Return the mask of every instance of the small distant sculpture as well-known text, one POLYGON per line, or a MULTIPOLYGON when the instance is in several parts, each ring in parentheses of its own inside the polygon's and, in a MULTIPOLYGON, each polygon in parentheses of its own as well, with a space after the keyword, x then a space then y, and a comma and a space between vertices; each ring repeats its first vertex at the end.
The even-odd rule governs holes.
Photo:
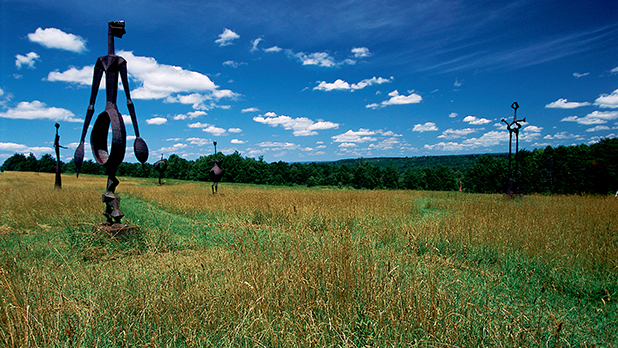
POLYGON ((60 137, 58 133, 58 130, 60 126, 58 123, 55 123, 56 133, 55 138, 54 145, 57 161, 56 166, 55 183, 54 187, 58 189, 62 187, 60 169, 61 164, 60 163, 60 148, 67 149, 67 147, 61 146, 59 142, 60 137))
POLYGON ((117 168, 123 161, 126 149, 126 131, 123 119, 117 108, 116 103, 118 88, 118 78, 120 74, 127 101, 127 105, 131 118, 136 138, 134 144, 134 152, 137 159, 143 164, 148 158, 148 149, 146 143, 140 136, 134 106, 130 97, 127 70, 127 63, 124 58, 115 55, 114 42, 114 37, 121 38, 126 33, 124 21, 114 21, 108 23, 108 54, 98 58, 94 68, 93 80, 90 100, 79 145, 75 152, 74 159, 77 177, 84 157, 84 140, 94 112, 94 106, 103 72, 106 76, 106 98, 107 102, 104 111, 98 115, 93 127, 90 140, 93 154, 96 162, 104 167, 108 177, 106 190, 101 199, 107 205, 104 214, 109 224, 119 223, 124 215, 119 208, 120 197, 115 194, 115 189, 119 182, 116 176, 117 168), (110 124, 112 132, 111 151, 108 151, 107 140, 110 124))
POLYGON ((519 107, 518 103, 514 102, 511 106, 514 110, 514 118, 512 122, 508 123, 504 117, 501 121, 505 123, 509 132, 509 147, 508 164, 509 168, 507 180, 507 186, 506 195, 510 196, 517 195, 521 194, 520 187, 520 174, 518 166, 519 161, 518 156, 518 137, 521 126, 520 122, 526 122, 526 117, 521 120, 517 120, 516 112, 519 107), (515 179, 513 177, 513 170, 511 162, 512 152, 511 153, 512 146, 512 142, 513 132, 516 137, 515 162, 515 179), (513 184, 514 179, 516 184, 513 184))
POLYGON ((213 183, 211 187, 212 189, 213 194, 217 193, 218 191, 218 183, 221 179, 223 176, 223 172, 219 165, 222 163, 217 158, 217 156, 216 148, 217 142, 215 140, 213 143, 214 144, 215 152, 215 158, 213 161, 214 164, 209 173, 210 178, 213 183))
POLYGON ((163 155, 161 155, 161 159, 159 161, 155 162, 154 167, 156 171, 157 169, 158 175, 158 185, 161 186, 162 184, 161 180, 165 171, 167 168, 167 161, 163 159, 163 155))

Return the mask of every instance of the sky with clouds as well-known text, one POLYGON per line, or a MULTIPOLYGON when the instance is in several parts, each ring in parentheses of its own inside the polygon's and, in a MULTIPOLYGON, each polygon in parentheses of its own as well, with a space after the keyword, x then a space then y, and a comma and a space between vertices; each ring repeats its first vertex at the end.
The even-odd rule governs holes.
MULTIPOLYGON (((618 133, 618 3, 614 1, 458 1, 436 0, 402 1, 344 1, 186 0, 90 1, 0 0, 0 163, 15 153, 33 153, 38 157, 52 152, 56 123, 60 124, 61 159, 69 162, 78 143, 90 97, 94 65, 99 57, 107 54, 107 22, 124 19, 127 34, 115 40, 116 53, 127 61, 130 91, 142 136, 150 147, 150 163, 174 153, 189 160, 213 153, 213 140, 218 142, 217 150, 227 154, 238 151, 242 156, 289 162, 331 161, 345 158, 392 157, 508 152, 509 133, 503 120, 513 121, 512 102, 518 102, 517 119, 526 119, 520 131, 520 147, 530 150, 541 147, 593 143, 618 133)), ((124 94, 119 87, 117 106, 127 125, 128 145, 134 136, 124 94)), ((105 106, 105 85, 101 83, 91 124, 105 106)), ((137 162, 129 145, 125 161, 137 162)), ((87 145, 86 159, 93 158, 87 145)))

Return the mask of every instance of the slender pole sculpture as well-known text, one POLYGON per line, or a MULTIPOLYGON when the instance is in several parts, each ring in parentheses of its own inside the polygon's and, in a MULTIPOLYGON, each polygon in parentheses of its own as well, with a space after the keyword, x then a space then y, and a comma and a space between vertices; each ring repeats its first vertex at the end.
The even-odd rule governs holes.
POLYGON ((211 187, 213 194, 217 193, 218 191, 218 183, 221 179, 223 176, 223 172, 219 165, 222 163, 217 158, 216 146, 218 142, 214 141, 213 143, 214 144, 215 152, 215 158, 213 161, 214 164, 209 173, 210 178, 213 183, 211 187))
POLYGON ((62 188, 60 169, 60 148, 68 149, 66 148, 68 147, 60 146, 59 141, 60 137, 58 133, 58 130, 60 126, 58 123, 55 123, 56 132, 54 144, 55 151, 57 160, 56 162, 55 183, 54 187, 57 188, 62 188))
POLYGON ((123 162, 126 149, 126 131, 123 119, 116 105, 119 74, 127 100, 127 105, 135 133, 134 152, 137 159, 143 164, 148 158, 148 149, 146 143, 140 136, 134 106, 130 97, 127 70, 127 63, 124 58, 115 55, 114 42, 114 37, 121 38, 126 33, 124 21, 114 21, 108 23, 108 54, 98 58, 94 68, 93 80, 90 101, 87 111, 79 146, 75 152, 74 159, 77 176, 84 157, 84 140, 94 112, 94 107, 101 79, 105 72, 106 96, 107 103, 104 111, 98 115, 91 132, 91 144, 93 155, 97 163, 104 166, 108 177, 106 190, 101 199, 107 205, 104 214, 108 223, 119 223, 124 215, 119 208, 120 197, 115 194, 115 189, 119 182, 116 176, 117 167, 123 162), (111 151, 108 151, 107 140, 110 124, 112 131, 111 151))
POLYGON ((509 167, 507 179, 507 185, 506 194, 509 195, 517 194, 518 195, 521 193, 520 188, 520 175, 518 163, 519 162, 518 155, 518 137, 521 126, 520 122, 526 122, 525 117, 521 120, 517 120, 517 116, 516 114, 519 107, 518 103, 514 102, 511 106, 514 110, 514 117, 512 122, 508 123, 504 117, 501 121, 507 125, 507 129, 509 130, 509 146, 508 165, 509 167), (515 181, 515 185, 513 185, 513 171, 511 162, 512 152, 512 142, 513 132, 516 138, 515 161, 515 173, 516 177, 515 181))
POLYGON ((167 163, 166 160, 163 159, 163 153, 161 156, 161 159, 154 164, 154 168, 158 171, 158 185, 161 186, 162 184, 161 180, 165 171, 167 167, 167 163))

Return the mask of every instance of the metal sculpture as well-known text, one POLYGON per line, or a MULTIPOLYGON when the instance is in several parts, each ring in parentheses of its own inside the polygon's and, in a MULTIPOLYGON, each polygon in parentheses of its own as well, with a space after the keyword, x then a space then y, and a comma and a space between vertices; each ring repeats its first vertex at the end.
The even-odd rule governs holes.
POLYGON ((108 23, 108 54, 98 58, 94 68, 93 80, 90 101, 87 111, 79 146, 76 149, 74 157, 77 176, 84 157, 84 140, 94 112, 94 106, 102 77, 105 72, 106 98, 107 102, 104 111, 98 115, 93 127, 90 140, 93 154, 96 162, 104 167, 108 177, 106 190, 101 199, 107 205, 104 214, 108 223, 119 223, 124 215, 119 208, 120 197, 115 194, 115 189, 119 182, 116 176, 117 167, 123 162, 126 149, 126 131, 123 119, 117 108, 116 103, 118 88, 118 77, 120 76, 127 100, 127 104, 136 137, 134 144, 134 152, 137 159, 143 164, 148 158, 148 149, 146 143, 140 136, 134 106, 130 97, 127 72, 127 64, 125 59, 115 55, 114 42, 114 37, 121 38, 126 33, 124 21, 114 21, 108 23), (111 151, 108 151, 107 139, 110 126, 112 131, 111 151))
POLYGON ((57 160, 56 162, 55 183, 54 187, 57 188, 62 188, 60 169, 61 164, 60 159, 60 148, 68 149, 66 148, 68 147, 60 146, 59 141, 60 137, 58 133, 58 130, 60 126, 58 123, 55 123, 56 132, 54 144, 55 151, 57 160))
POLYGON ((215 152, 215 158, 213 161, 214 165, 213 166, 210 170, 209 175, 210 178, 213 183, 211 187, 213 195, 214 194, 218 192, 218 183, 221 179, 223 176, 223 172, 219 165, 222 163, 217 158, 217 156, 216 148, 217 142, 215 140, 213 143, 214 144, 215 152))
POLYGON ((520 188, 520 179, 518 151, 518 141, 519 131, 522 125, 518 122, 526 122, 525 117, 521 120, 517 120, 517 110, 519 106, 517 102, 514 102, 511 106, 514 110, 514 117, 512 122, 508 123, 504 117, 501 121, 505 123, 509 132, 509 148, 508 163, 509 169, 507 179, 507 185, 506 194, 509 196, 518 195, 521 193, 520 188), (513 177, 513 170, 511 162, 512 152, 512 141, 513 135, 514 133, 516 138, 515 161, 515 180, 513 177), (513 179, 515 182, 513 186, 513 179))
POLYGON ((158 175, 158 184, 159 186, 162 185, 161 179, 162 179, 164 173, 167 168, 167 161, 163 159, 163 155, 161 155, 161 159, 159 161, 155 162, 154 167, 156 171, 157 169, 158 175))

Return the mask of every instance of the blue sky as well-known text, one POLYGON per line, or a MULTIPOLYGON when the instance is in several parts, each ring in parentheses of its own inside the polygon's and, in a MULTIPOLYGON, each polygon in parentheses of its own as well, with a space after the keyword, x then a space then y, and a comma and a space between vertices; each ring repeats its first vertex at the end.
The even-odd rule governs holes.
MULTIPOLYGON (((69 161, 79 140, 91 90, 93 66, 99 56, 107 55, 107 22, 125 20, 127 35, 115 41, 116 54, 127 60, 131 91, 141 135, 150 147, 150 163, 174 153, 190 160, 213 153, 212 141, 218 141, 217 150, 227 154, 238 151, 242 156, 289 162, 329 161, 346 158, 394 156, 414 156, 508 152, 508 132, 501 118, 513 119, 512 102, 519 102, 518 118, 526 118, 520 133, 520 149, 590 143, 618 135, 618 1, 457 1, 435 0, 405 1, 362 1, 162 0, 58 1, 0 0, 0 163, 15 153, 53 154, 54 124, 59 122, 63 161, 69 161)), ((120 113, 128 115, 124 94, 119 92, 117 103, 120 113)), ((94 116, 104 110, 105 95, 100 89, 94 116)), ((137 162, 129 145, 125 161, 137 162)), ((133 137, 133 127, 127 123, 127 135, 133 137)), ((94 158, 87 144, 86 159, 94 158)))

